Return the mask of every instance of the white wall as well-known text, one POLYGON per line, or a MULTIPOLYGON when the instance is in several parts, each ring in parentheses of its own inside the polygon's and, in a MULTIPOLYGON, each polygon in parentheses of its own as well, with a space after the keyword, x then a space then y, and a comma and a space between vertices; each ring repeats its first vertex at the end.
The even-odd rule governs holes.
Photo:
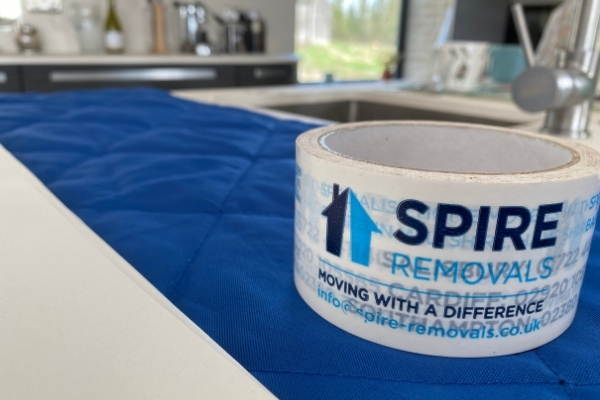
MULTIPOLYGON (((260 11, 267 24, 267 51, 272 54, 294 52, 294 20, 295 0, 204 0, 205 5, 218 13, 226 6, 232 6, 244 9, 256 9, 260 11)), ((63 14, 53 14, 27 13, 24 6, 23 20, 37 27, 42 37, 44 44, 44 53, 53 54, 64 54, 77 53, 79 48, 74 29, 67 13, 73 3, 88 4, 95 4, 100 11, 103 19, 106 12, 108 0, 63 0, 63 14)), ((126 34, 126 47, 128 53, 147 53, 151 46, 151 27, 150 6, 147 0, 117 0, 118 11, 126 34)), ((17 53, 13 38, 14 32, 0 32, 0 53, 17 53)), ((169 6, 170 11, 168 28, 169 34, 169 42, 172 48, 177 48, 178 27, 176 23, 176 15, 173 8, 169 6)), ((166 0, 165 3, 172 4, 173 0, 166 0)), ((5 1, 20 1, 18 0, 1 0, 5 1)))

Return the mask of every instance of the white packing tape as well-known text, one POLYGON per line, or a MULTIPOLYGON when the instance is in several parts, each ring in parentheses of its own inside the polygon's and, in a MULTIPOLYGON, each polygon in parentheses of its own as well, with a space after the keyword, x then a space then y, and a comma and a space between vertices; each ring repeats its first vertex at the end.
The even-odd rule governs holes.
POLYGON ((390 347, 423 354, 456 357, 484 357, 510 354, 532 349, 553 340, 567 329, 574 318, 598 209, 600 155, 589 147, 511 130, 474 125, 421 122, 379 122, 331 126, 307 132, 297 139, 295 238, 295 284, 305 302, 327 321, 357 336, 390 347))

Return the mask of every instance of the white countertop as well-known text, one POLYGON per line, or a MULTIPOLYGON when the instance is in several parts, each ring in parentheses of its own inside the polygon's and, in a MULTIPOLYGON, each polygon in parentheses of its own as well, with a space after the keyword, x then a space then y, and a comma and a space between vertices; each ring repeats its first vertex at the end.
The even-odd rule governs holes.
POLYGON ((100 400, 165 399, 273 399, 273 395, 170 302, 132 267, 69 210, 29 171, 7 151, 0 146, 0 234, 0 319, 0 399, 100 400))
MULTIPOLYGON (((296 85, 288 86, 202 90, 181 90, 172 92, 178 97, 196 101, 247 108, 286 118, 294 118, 316 122, 331 122, 269 110, 268 107, 298 104, 305 104, 342 101, 366 101, 433 111, 500 121, 512 124, 513 128, 538 133, 543 123, 544 113, 527 113, 518 108, 507 95, 476 96, 406 90, 407 83, 399 81, 374 82, 350 84, 296 85)), ((590 130, 592 138, 581 141, 600 152, 600 113, 597 107, 590 120, 590 130)))
POLYGON ((542 119, 542 114, 530 114, 519 109, 505 96, 492 96, 488 98, 462 96, 450 94, 443 94, 406 90, 402 88, 408 85, 400 80, 390 82, 375 82, 348 84, 310 85, 299 85, 247 88, 236 88, 205 90, 181 90, 173 91, 174 95, 186 99, 203 102, 257 109, 295 104, 305 104, 342 101, 365 101, 468 116, 493 119, 516 125, 533 123, 542 119))
POLYGON ((260 54, 216 55, 207 57, 203 57, 192 55, 132 55, 127 54, 123 55, 33 55, 29 56, 19 55, 0 55, 0 65, 256 65, 267 64, 288 64, 297 62, 297 57, 293 54, 282 54, 278 55, 260 54))

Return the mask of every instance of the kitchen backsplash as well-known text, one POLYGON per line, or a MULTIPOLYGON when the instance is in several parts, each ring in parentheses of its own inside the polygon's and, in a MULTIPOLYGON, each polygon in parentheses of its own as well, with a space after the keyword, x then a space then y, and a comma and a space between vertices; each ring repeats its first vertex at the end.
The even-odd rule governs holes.
POLYGON ((438 36, 448 9, 455 4, 455 0, 418 0, 410 2, 407 31, 407 38, 404 71, 405 77, 411 79, 422 82, 429 81, 433 73, 434 57, 434 44, 438 36))
MULTIPOLYGON (((294 51, 294 20, 295 0, 205 0, 204 4, 219 14, 222 9, 229 6, 242 8, 259 10, 267 25, 267 52, 272 54, 283 53, 289 53, 294 51)), ((52 54, 75 54, 79 52, 79 47, 74 29, 69 16, 69 9, 75 2, 84 5, 95 5, 98 9, 103 20, 106 14, 107 0, 63 0, 63 12, 59 14, 35 13, 28 13, 23 5, 23 21, 35 26, 39 31, 43 41, 43 53, 52 54)), ((148 0, 117 0, 118 13, 125 31, 126 52, 132 54, 141 54, 148 53, 151 47, 152 36, 151 29, 151 7, 148 0)), ((177 22, 177 16, 171 4, 176 0, 166 0, 168 12, 167 29, 167 40, 169 49, 175 53, 179 43, 179 34, 177 22)), ((18 52, 14 42, 14 32, 0 31, 0 54, 13 54, 18 52)), ((214 28, 211 33, 216 34, 214 28)))

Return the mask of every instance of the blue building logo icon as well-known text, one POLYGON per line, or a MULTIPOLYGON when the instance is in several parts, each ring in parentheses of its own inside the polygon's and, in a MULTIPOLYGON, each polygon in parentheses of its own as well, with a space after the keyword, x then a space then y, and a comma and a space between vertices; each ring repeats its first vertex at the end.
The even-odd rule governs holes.
POLYGON ((373 233, 381 234, 380 230, 364 208, 353 191, 349 187, 340 193, 338 184, 333 184, 333 191, 332 202, 322 211, 321 215, 327 217, 326 251, 340 258, 342 248, 344 232, 348 203, 348 199, 350 199, 350 211, 349 215, 350 229, 350 257, 352 262, 368 267, 370 262, 370 258, 371 238, 373 233))

